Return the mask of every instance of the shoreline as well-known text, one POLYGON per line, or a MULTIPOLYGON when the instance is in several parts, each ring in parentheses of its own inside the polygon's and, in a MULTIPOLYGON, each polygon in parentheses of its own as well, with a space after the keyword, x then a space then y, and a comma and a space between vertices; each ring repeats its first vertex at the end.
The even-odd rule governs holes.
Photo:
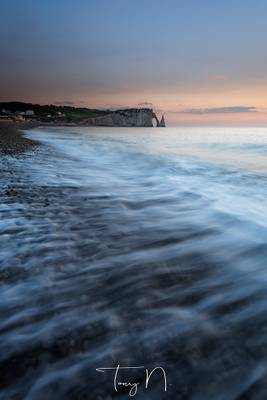
POLYGON ((0 154, 5 155, 17 155, 25 153, 27 151, 36 149, 41 144, 34 140, 26 138, 23 134, 22 130, 26 129, 30 129, 37 126, 37 124, 33 122, 29 122, 23 123, 19 122, 1 121, 0 124, 0 154))

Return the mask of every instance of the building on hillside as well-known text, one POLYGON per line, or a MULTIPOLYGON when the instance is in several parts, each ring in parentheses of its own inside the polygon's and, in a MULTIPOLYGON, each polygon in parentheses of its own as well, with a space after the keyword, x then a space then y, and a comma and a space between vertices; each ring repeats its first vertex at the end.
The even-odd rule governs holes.
POLYGON ((65 116, 65 114, 59 111, 57 112, 56 113, 57 117, 64 118, 65 116))
POLYGON ((14 120, 17 121, 25 121, 24 115, 19 114, 15 114, 14 120))
POLYGON ((34 116, 35 114, 33 110, 26 110, 25 115, 25 116, 30 117, 34 116))
POLYGON ((11 113, 9 110, 3 109, 1 110, 1 114, 10 115, 11 113))

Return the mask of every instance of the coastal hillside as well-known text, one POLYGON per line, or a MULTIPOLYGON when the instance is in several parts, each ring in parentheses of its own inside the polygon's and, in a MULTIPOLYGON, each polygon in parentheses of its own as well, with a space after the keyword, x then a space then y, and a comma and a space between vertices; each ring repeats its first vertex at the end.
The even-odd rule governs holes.
POLYGON ((1 102, 0 107, 1 117, 21 117, 26 119, 30 118, 39 120, 44 122, 63 121, 77 123, 89 118, 104 116, 110 112, 107 110, 100 110, 84 108, 79 108, 71 106, 47 105, 34 104, 30 103, 18 102, 1 102))
POLYGON ((93 126, 103 126, 142 127, 151 127, 155 126, 164 128, 165 124, 163 115, 160 121, 153 109, 147 108, 130 108, 119 110, 102 110, 85 108, 81 108, 69 106, 47 105, 43 105, 19 102, 2 102, 0 105, 0 119, 9 119, 18 121, 27 120, 32 120, 39 121, 43 123, 60 124, 72 123, 73 124, 93 126))

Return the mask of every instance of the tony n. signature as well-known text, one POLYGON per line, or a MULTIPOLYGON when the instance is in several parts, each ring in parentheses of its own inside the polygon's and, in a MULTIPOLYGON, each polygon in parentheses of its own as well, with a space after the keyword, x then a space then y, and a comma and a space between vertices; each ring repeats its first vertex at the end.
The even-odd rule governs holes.
POLYGON ((167 378, 166 373, 163 367, 159 367, 159 366, 154 368, 150 371, 146 368, 144 366, 128 367, 123 367, 118 364, 117 367, 109 367, 97 368, 96 371, 104 373, 106 371, 115 371, 113 375, 113 383, 115 391, 118 392, 118 388, 121 387, 128 388, 129 390, 129 396, 133 397, 134 396, 135 396, 138 390, 138 386, 140 385, 140 382, 127 381, 120 381, 119 376, 120 369, 121 370, 128 370, 141 369, 145 370, 145 389, 149 388, 148 387, 151 376, 156 372, 161 374, 163 383, 163 388, 166 393, 167 389, 167 378))

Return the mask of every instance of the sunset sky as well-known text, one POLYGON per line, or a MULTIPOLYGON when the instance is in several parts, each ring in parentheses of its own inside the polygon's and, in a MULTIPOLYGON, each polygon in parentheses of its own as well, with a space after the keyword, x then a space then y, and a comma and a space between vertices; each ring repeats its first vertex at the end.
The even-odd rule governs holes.
POLYGON ((169 124, 200 124, 267 125, 267 0, 69 0, 2 0, 0 18, 0 53, 1 59, 0 90, 0 101, 18 100, 42 103, 72 104, 79 106, 110 108, 119 108, 131 106, 152 106, 160 112, 165 112, 169 124))

